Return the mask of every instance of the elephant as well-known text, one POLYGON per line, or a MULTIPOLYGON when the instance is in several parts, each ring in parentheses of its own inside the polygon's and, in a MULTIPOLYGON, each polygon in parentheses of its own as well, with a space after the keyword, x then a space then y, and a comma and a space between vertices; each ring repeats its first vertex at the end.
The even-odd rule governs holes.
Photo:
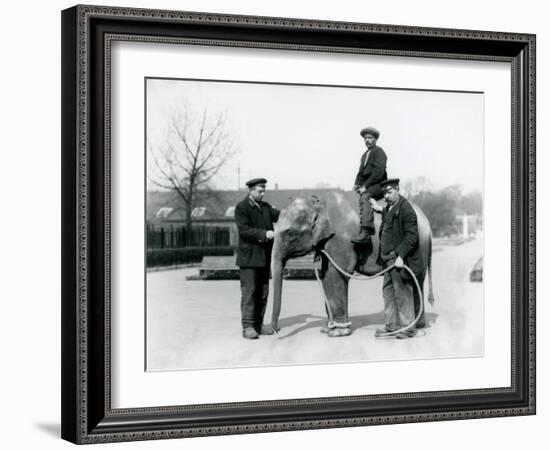
MULTIPOLYGON (((350 273, 356 272, 371 276, 380 272, 384 268, 378 263, 379 233, 381 214, 375 214, 375 224, 376 232, 371 246, 365 251, 356 252, 350 238, 358 228, 359 216, 340 191, 328 191, 322 198, 313 195, 311 199, 295 198, 282 211, 276 225, 271 264, 273 284, 273 297, 272 328, 278 333, 281 307, 283 272, 287 260, 314 252, 322 260, 320 276, 327 300, 326 308, 328 316, 327 325, 324 329, 329 337, 346 336, 351 334, 351 323, 348 316, 348 278, 340 273, 320 250, 325 250, 341 268, 350 273)), ((426 274, 429 274, 429 301, 433 305, 433 293, 431 275, 432 234, 428 219, 416 205, 412 204, 417 216, 419 236, 419 243, 424 264, 423 272, 417 277, 422 290, 426 274)), ((415 310, 419 312, 419 300, 415 298, 415 310)), ((422 314, 418 323, 424 320, 422 307, 422 314)))

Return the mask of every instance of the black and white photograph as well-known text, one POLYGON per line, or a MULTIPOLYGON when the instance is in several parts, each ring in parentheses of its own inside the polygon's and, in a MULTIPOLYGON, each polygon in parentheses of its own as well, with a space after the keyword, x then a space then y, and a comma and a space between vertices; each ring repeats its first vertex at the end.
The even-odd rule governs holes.
POLYGON ((275 366, 484 357, 484 92, 359 86, 146 77, 144 81, 145 232, 145 368, 147 372, 275 366))
MULTIPOLYGON (((10 212, 26 207, 35 217, 17 222, 26 232, 5 234, 22 258, 6 260, 23 271, 6 301, 33 313, 50 335, 58 333, 59 358, 48 357, 46 333, 16 355, 30 378, 41 367, 36 389, 42 399, 61 393, 60 438, 75 444, 132 442, 147 449, 162 440, 185 438, 190 444, 272 448, 356 444, 462 448, 487 438, 506 448, 520 448, 542 429, 536 378, 544 362, 536 355, 536 310, 536 263, 536 143, 537 94, 546 88, 535 77, 544 71, 542 18, 528 4, 494 15, 494 7, 470 2, 443 10, 434 2, 420 5, 399 1, 397 5, 315 4, 274 5, 183 1, 150 5, 139 1, 134 5, 63 5, 57 35, 61 79, 55 96, 60 110, 32 119, 33 110, 10 105, 11 113, 25 118, 5 152, 23 158, 20 165, 8 165, 10 212), (54 129, 53 116, 59 118, 61 223, 61 266, 50 261, 56 249, 20 251, 21 242, 54 241, 40 226, 56 224, 35 212, 53 207, 34 180, 57 179, 44 161, 20 150, 31 135, 42 136, 54 129), (39 292, 26 302, 26 287, 45 290, 44 277, 57 281, 61 292, 61 306, 54 311, 39 292), (36 199, 40 210, 28 206, 20 188, 26 179, 36 199), (39 177, 22 178, 25 168, 37 166, 39 177), (40 377, 52 373, 54 384, 40 377)), ((16 73, 23 83, 6 85, 20 107, 36 69, 16 73)), ((55 438, 55 420, 35 422, 39 434, 55 438)), ((28 315, 11 315, 9 335, 27 334, 20 321, 28 315)), ((46 55, 40 38, 26 54, 46 55)), ((25 403, 14 393, 17 408, 25 403)))

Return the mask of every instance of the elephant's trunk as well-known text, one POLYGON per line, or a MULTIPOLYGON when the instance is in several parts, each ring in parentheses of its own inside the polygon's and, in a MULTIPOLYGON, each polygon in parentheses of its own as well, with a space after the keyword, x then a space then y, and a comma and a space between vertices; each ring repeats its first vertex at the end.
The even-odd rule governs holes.
POLYGON ((272 260, 272 264, 271 268, 272 272, 273 288, 273 304, 272 319, 271 324, 274 331, 277 332, 279 331, 279 326, 278 322, 281 308, 282 286, 283 280, 283 262, 281 258, 274 252, 272 260))

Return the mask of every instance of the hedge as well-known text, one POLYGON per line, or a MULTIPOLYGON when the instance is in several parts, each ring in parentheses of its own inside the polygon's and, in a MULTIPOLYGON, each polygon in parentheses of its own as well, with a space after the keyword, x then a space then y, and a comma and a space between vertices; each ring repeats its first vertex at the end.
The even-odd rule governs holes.
POLYGON ((182 248, 160 249, 147 249, 147 267, 154 267, 175 265, 179 264, 196 263, 200 262, 204 256, 228 256, 233 255, 234 251, 233 247, 229 246, 220 246, 216 247, 190 247, 182 248))

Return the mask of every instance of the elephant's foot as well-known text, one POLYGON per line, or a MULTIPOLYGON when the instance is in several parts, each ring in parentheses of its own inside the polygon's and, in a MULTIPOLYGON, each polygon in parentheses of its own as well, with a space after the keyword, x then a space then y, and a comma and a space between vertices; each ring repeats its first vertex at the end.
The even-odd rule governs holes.
POLYGON ((347 336, 351 334, 351 322, 347 321, 348 322, 339 322, 331 321, 322 326, 320 330, 321 333, 326 333, 330 337, 334 337, 347 336))
POLYGON ((327 333, 329 337, 336 337, 349 336, 351 333, 351 328, 336 328, 329 330, 328 333, 327 333))

